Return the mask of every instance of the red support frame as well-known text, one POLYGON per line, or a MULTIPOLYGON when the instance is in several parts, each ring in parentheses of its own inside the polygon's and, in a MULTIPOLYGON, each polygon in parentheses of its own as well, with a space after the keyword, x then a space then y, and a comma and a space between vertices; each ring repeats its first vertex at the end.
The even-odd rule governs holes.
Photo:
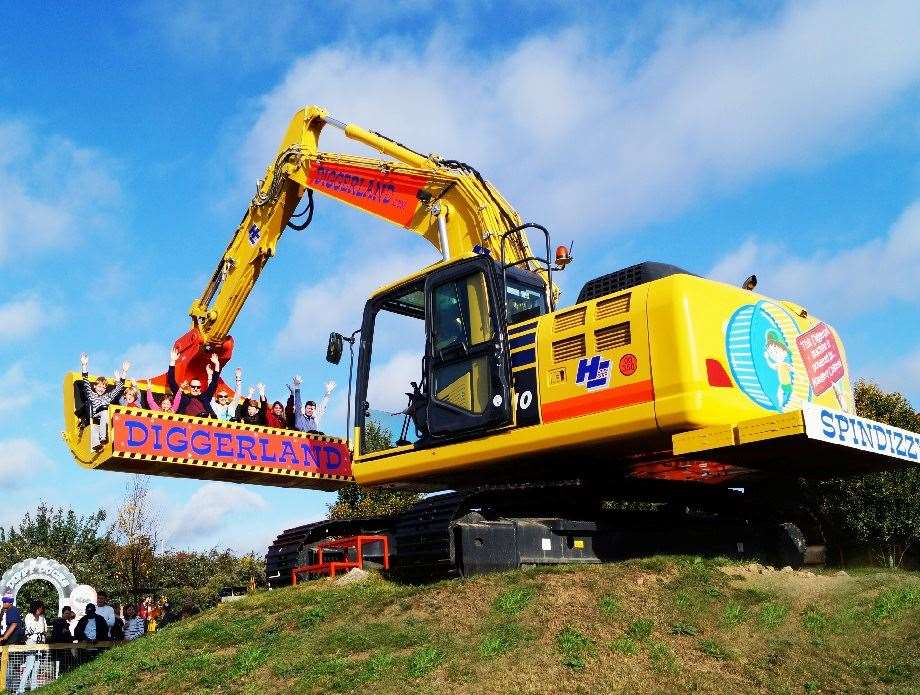
POLYGON ((291 570, 292 585, 298 585, 298 574, 302 573, 317 574, 327 574, 331 577, 335 577, 338 571, 357 567, 363 569, 364 560, 363 553, 365 544, 382 543, 383 551, 383 566, 385 570, 389 570, 389 540, 387 535, 359 535, 345 538, 323 541, 317 544, 317 563, 295 567, 291 570), (355 560, 329 561, 324 561, 323 556, 325 550, 334 549, 344 550, 347 559, 349 549, 355 548, 355 560))

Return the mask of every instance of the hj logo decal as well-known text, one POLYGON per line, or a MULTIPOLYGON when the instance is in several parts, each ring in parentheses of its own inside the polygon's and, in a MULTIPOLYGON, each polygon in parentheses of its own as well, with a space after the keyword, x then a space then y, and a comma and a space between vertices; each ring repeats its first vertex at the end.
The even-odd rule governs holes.
POLYGON ((258 241, 260 237, 260 231, 257 225, 253 224, 248 231, 248 239, 250 244, 254 246, 258 241))
POLYGON ((610 360, 602 360, 601 355, 596 355, 590 358, 582 358, 579 363, 577 372, 576 383, 582 384, 588 389, 594 389, 608 386, 610 374, 610 360))

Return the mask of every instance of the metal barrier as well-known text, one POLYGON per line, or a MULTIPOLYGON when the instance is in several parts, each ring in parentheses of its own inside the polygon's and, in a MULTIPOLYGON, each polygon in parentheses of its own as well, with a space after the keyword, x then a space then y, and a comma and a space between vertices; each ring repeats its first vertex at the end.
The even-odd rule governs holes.
POLYGON ((52 682, 63 674, 92 659, 101 652, 117 643, 109 642, 93 643, 71 643, 24 645, 13 645, 0 647, 0 673, 3 677, 0 681, 0 692, 16 693, 35 689, 52 682))
POLYGON ((389 538, 385 535, 360 535, 350 537, 323 541, 316 545, 317 562, 312 564, 299 566, 292 569, 291 576, 293 585, 298 585, 298 574, 318 575, 327 574, 331 577, 335 577, 338 571, 354 568, 364 568, 364 545, 382 544, 383 570, 389 570, 389 538), (324 561, 324 553, 328 550, 342 550, 345 558, 341 561, 324 561), (349 560, 349 550, 354 550, 355 560, 349 560))

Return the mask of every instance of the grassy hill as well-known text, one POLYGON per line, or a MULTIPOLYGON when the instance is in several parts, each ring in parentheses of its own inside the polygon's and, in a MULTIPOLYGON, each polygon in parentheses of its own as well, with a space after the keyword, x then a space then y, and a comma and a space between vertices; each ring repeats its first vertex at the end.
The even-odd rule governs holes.
POLYGON ((42 691, 49 693, 315 693, 340 692, 409 693, 496 693, 777 692, 800 693, 865 692, 920 693, 920 574, 865 571, 853 574, 786 572, 691 558, 658 557, 603 566, 526 570, 418 587, 395 584, 376 578, 344 586, 325 581, 256 595, 214 609, 134 643, 114 649, 42 691))

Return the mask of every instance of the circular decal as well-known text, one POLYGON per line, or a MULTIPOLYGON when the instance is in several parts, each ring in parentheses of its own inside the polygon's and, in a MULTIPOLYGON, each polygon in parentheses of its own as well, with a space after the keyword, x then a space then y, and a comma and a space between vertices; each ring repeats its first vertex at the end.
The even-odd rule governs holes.
POLYGON ((501 395, 497 394, 493 397, 492 401, 494 406, 496 407, 500 407, 503 403, 503 399, 501 395))
POLYGON ((637 369, 637 359, 635 355, 628 353, 621 357, 619 364, 619 370, 622 375, 627 376, 633 375, 637 369))
POLYGON ((730 317, 726 331, 726 351, 732 375, 742 392, 756 404, 766 409, 781 412, 801 408, 802 404, 811 400, 811 389, 804 364, 796 344, 796 338, 802 333, 793 315, 780 305, 767 301, 760 301, 755 304, 742 306, 730 317))

